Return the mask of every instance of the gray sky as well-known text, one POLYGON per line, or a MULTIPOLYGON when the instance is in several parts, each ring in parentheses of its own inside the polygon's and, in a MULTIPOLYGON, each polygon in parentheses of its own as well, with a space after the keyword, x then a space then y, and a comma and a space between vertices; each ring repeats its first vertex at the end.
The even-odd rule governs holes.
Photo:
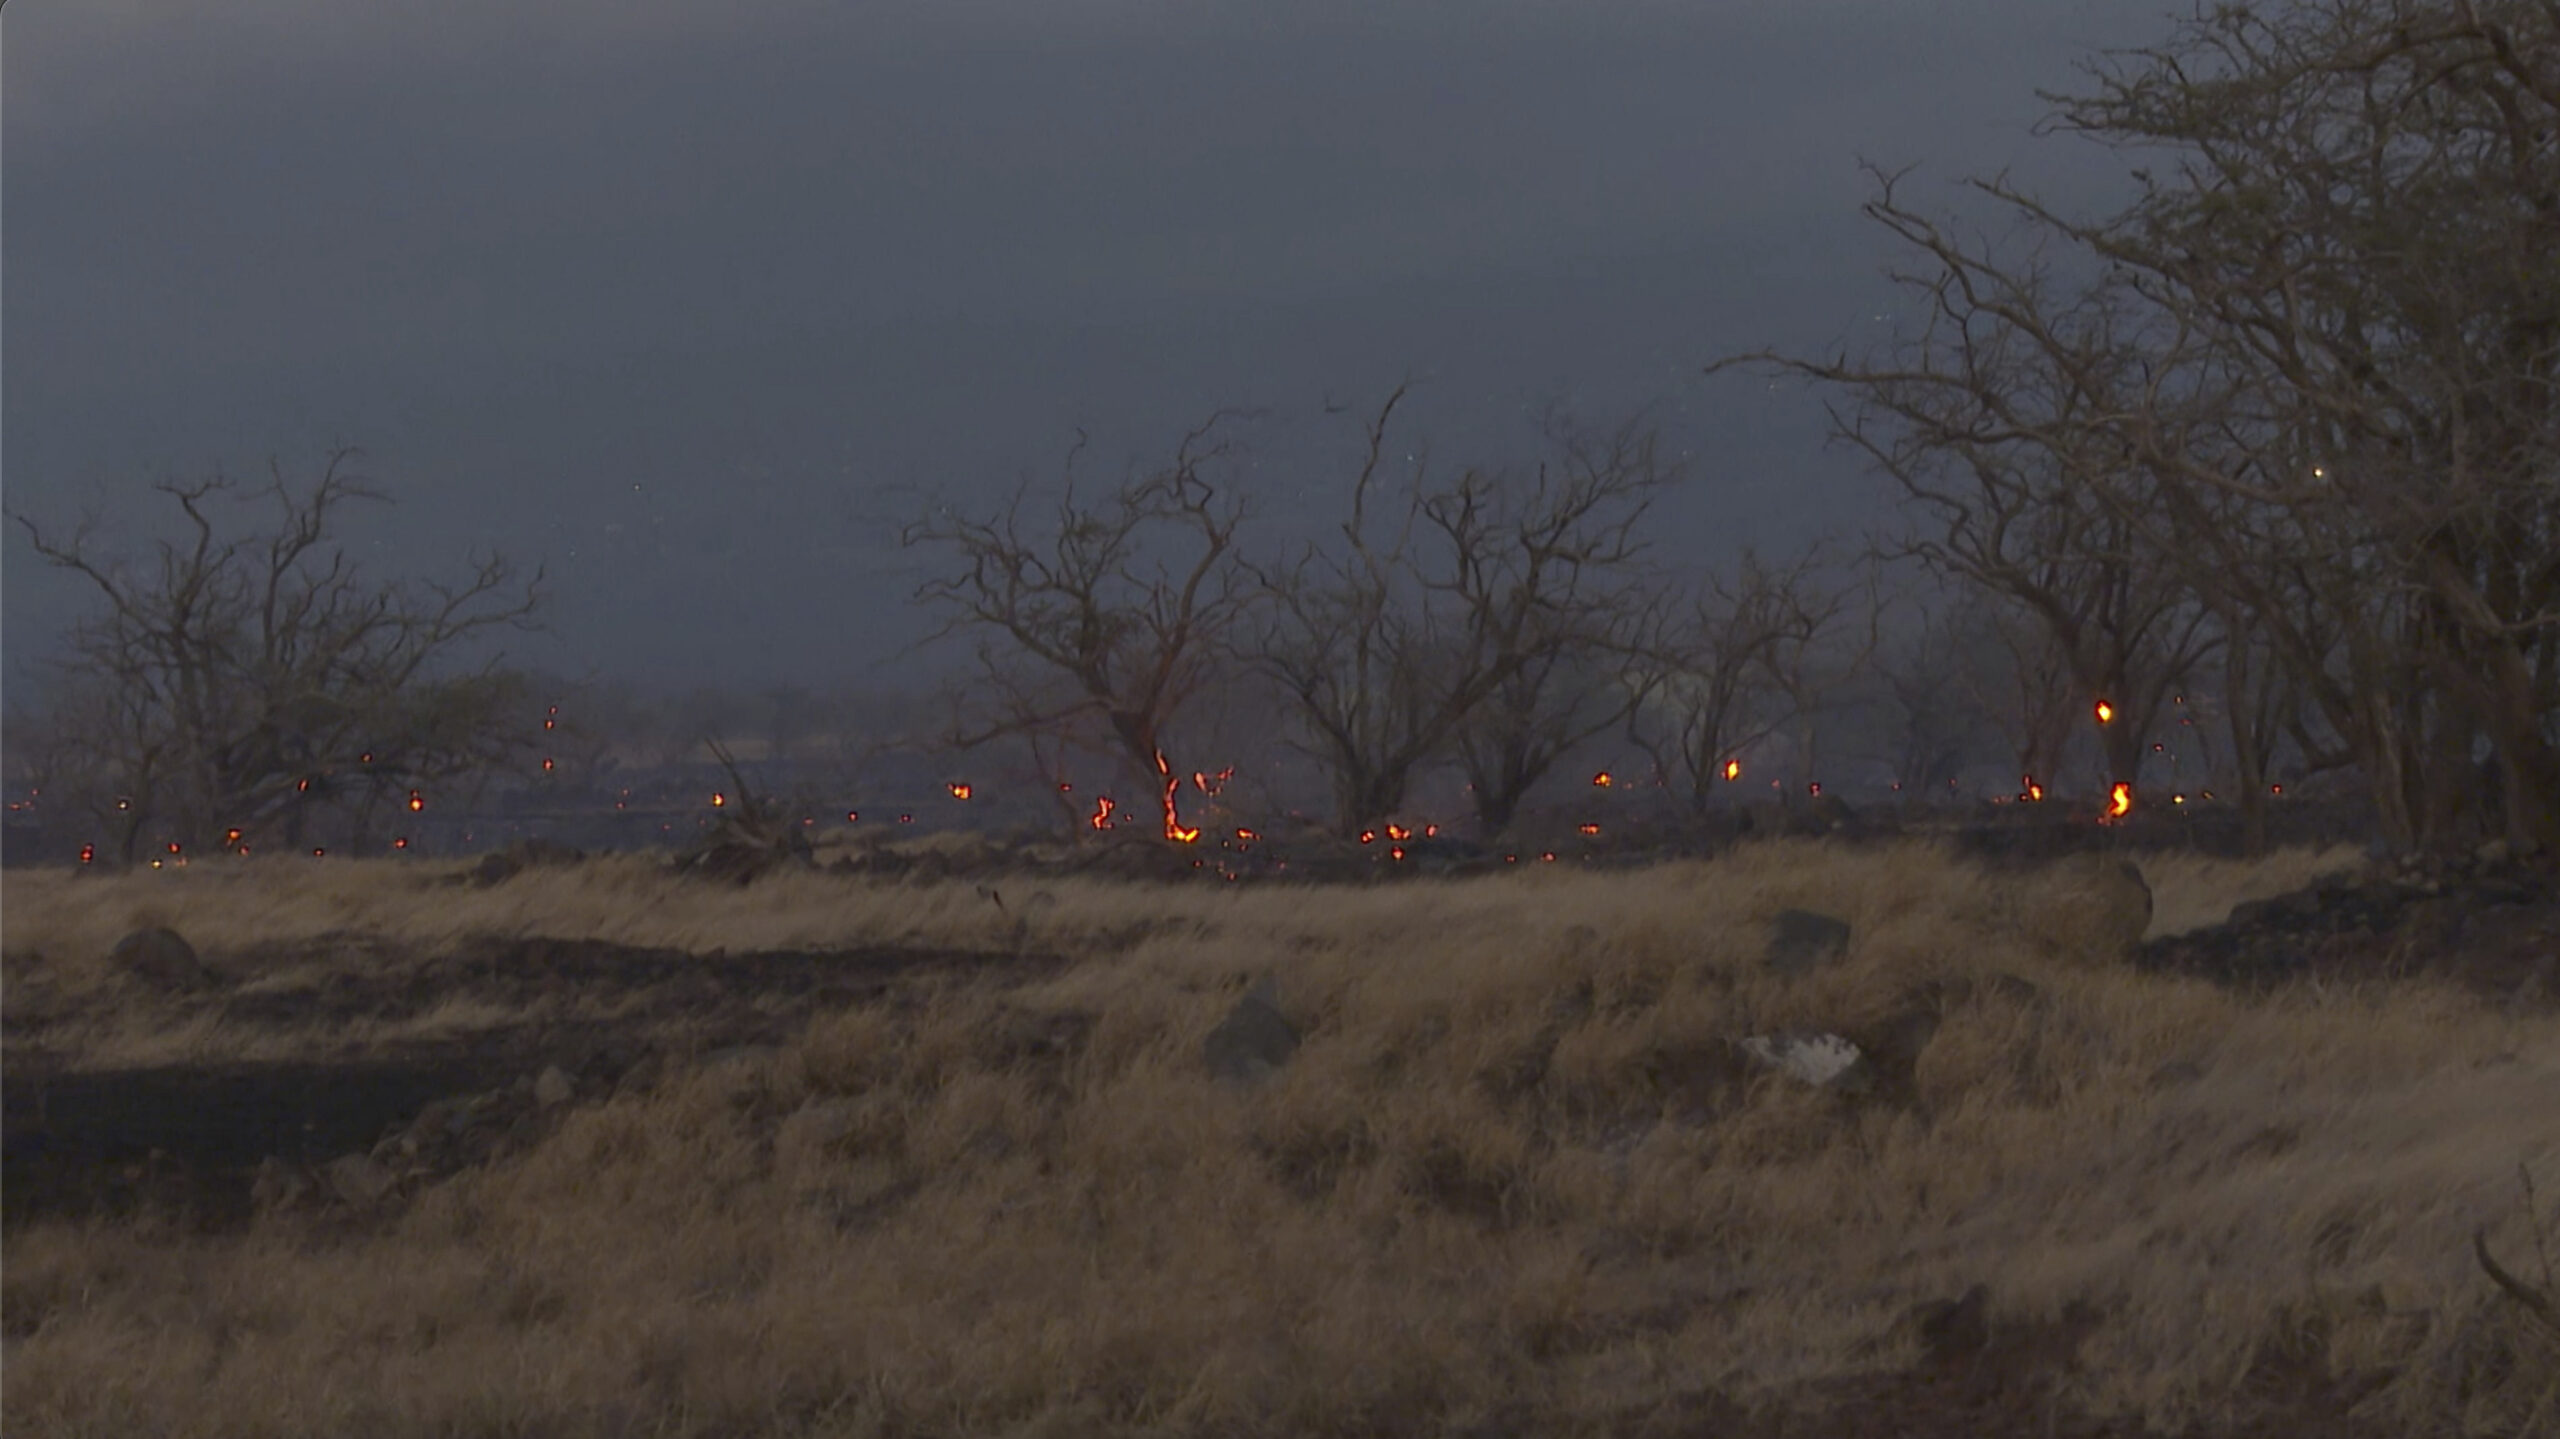
MULTIPOLYGON (((355 533, 386 570, 446 571, 475 544, 549 562, 551 633, 512 645, 527 661, 654 682, 830 682, 868 674, 916 636, 913 562, 882 528, 897 484, 970 505, 1025 476, 1050 477, 1080 424, 1105 472, 1159 453, 1218 405, 1271 407, 1250 482, 1275 514, 1327 506, 1346 476, 1320 462, 1354 415, 1322 416, 1325 397, 1370 407, 1403 375, 1420 378, 1410 433, 1452 460, 1526 455, 1536 409, 1557 398, 1602 421, 1652 401, 1697 480, 1663 517, 1665 550, 1702 558, 1873 521, 1872 491, 1804 394, 1696 372, 1733 348, 1865 343, 1889 305, 1856 161, 1923 162, 1926 186, 2011 164, 2063 199, 2107 194, 2105 156, 2025 133, 2078 55, 2163 34, 2159 6, 2086 0, 1472 0, 1280 0, 1256 6, 1097 0, 675 4, 660 0, 476 0, 354 5, 324 0, 14 0, 0 20, 0 480, 8 508, 60 524, 91 508, 137 546, 157 529, 148 480, 283 464, 308 479, 333 439, 361 445, 402 504, 355 533)), ((10 534, 0 575, 12 681, 86 601, 10 534)))

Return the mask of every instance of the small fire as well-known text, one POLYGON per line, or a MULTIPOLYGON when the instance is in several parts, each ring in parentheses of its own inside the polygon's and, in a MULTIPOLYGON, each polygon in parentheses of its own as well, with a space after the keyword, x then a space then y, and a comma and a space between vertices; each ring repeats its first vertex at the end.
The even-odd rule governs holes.
POLYGON ((173 841, 167 842, 167 852, 172 855, 178 855, 181 851, 181 846, 179 842, 173 841))
POLYGON ((1389 824, 1386 828, 1386 834, 1391 841, 1402 841, 1408 839, 1411 833, 1408 828, 1394 824, 1389 824))
POLYGON ((1608 771, 1601 771, 1593 776, 1591 782, 1594 787, 1609 788, 1613 783, 1613 777, 1608 771))
POLYGON ((1221 793, 1225 784, 1231 779, 1234 773, 1234 766, 1229 766, 1213 774, 1195 771, 1192 777, 1195 787, 1205 794, 1215 796, 1221 793))
POLYGON ((2021 779, 2021 788, 2019 799, 2025 802, 2037 802, 2042 800, 2044 793, 2043 787, 2037 782, 2031 774, 2022 774, 2021 779))
POLYGON ((407 803, 409 809, 413 812, 423 811, 424 806, 422 792, 414 789, 409 792, 407 803))
POLYGON ((711 806, 715 808, 724 807, 726 802, 724 793, 716 792, 710 798, 711 806))
POLYGON ((226 829, 225 840, 226 845, 238 844, 244 831, 238 828, 226 829))
POLYGON ((394 850, 405 850, 409 844, 407 837, 396 837, 393 843, 394 850))
POLYGON ((1389 849, 1391 860, 1400 861, 1405 858, 1405 850, 1400 846, 1396 846, 1389 849))
POLYGON ((1375 830, 1363 830, 1359 836, 1359 843, 1366 845, 1374 842, 1376 838, 1375 830))
POLYGON ((966 801, 970 799, 973 793, 973 786, 967 782, 949 782, 946 787, 949 793, 955 800, 966 801))
POLYGON ((1723 767, 1722 772, 1724 779, 1729 782, 1738 780, 1742 773, 1742 767, 1737 757, 1726 761, 1723 767))
POLYGON ((2093 711, 2097 724, 2104 725, 2111 723, 2116 713, 2115 708, 2108 700, 2101 698, 2096 701, 2093 707, 2093 711))
POLYGON ((1116 807, 1116 802, 1107 796, 1098 796, 1096 807, 1089 820, 1090 826, 1097 831, 1107 830, 1112 827, 1110 818, 1116 807))
POLYGON ((1601 831, 1601 825, 1591 822, 1584 822, 1578 826, 1578 832, 1587 836, 1597 836, 1601 831))
POLYGON ((2118 781, 2112 784, 2105 819, 2120 819, 2130 812, 2132 805, 2132 785, 2125 781, 2118 781))
POLYGON ((555 760, 549 757, 545 757, 541 763, 542 770, 549 773, 555 769, 555 760))
POLYGON ((1436 837, 1440 828, 1434 823, 1432 824, 1426 824, 1424 831, 1425 837, 1436 837))
POLYGON ((1258 832, 1249 828, 1239 827, 1234 832, 1237 839, 1244 842, 1252 842, 1260 838, 1258 832))
POLYGON ((94 844, 82 844, 79 853, 79 860, 83 865, 94 863, 94 844))
POLYGON ((1154 754, 1155 765, 1164 782, 1162 799, 1164 832, 1168 839, 1183 843, 1195 842, 1199 836, 1199 829, 1184 826, 1180 823, 1176 802, 1179 782, 1160 750, 1154 754))

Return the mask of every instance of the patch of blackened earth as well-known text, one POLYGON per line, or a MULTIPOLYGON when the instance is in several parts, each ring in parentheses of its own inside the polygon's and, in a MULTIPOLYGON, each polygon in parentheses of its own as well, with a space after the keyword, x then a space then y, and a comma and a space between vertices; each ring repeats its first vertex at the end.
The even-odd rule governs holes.
MULTIPOLYGON (((1769 1439, 1971 1439, 1999 1435, 2035 1435, 2058 1439, 2159 1439, 2139 1417, 2094 1415, 2071 1397, 2072 1381, 2084 1373, 2078 1350, 2101 1321, 2095 1309, 2075 1305, 2054 1321, 1992 1323, 1957 1300, 1942 1306, 1919 1326, 1924 1358, 1910 1371, 1813 1382, 1747 1417, 1729 1410, 1721 1424, 1689 1431, 1769 1439)), ((2271 1353, 2263 1356, 2223 1406, 2225 1416, 2170 1432, 2180 1439, 2290 1439, 2311 1434, 2346 1439, 2381 1439, 2392 1430, 2354 1416, 2354 1409, 2385 1376, 2379 1372, 2343 1379, 2330 1376, 2321 1360, 2306 1353, 2271 1353)))
POLYGON ((89 1214, 161 1213, 201 1230, 232 1228, 253 1214, 260 1171, 300 1173, 355 1154, 406 1169, 408 1181, 491 1159, 537 1140, 575 1100, 602 1098, 729 1047, 786 1044, 818 1013, 866 1003, 909 1004, 940 983, 990 979, 1009 985, 1052 971, 1062 962, 1051 956, 892 948, 708 956, 587 941, 482 941, 445 955, 400 954, 372 945, 359 962, 337 964, 319 985, 287 994, 207 996, 230 1026, 309 1033, 357 1019, 403 1019, 458 997, 557 1017, 494 1025, 362 1053, 93 1071, 15 1051, 0 1082, 0 1223, 89 1214), (421 1115, 445 1117, 430 1128, 446 1139, 420 1169, 412 1137, 421 1115), (568 1097, 538 1098, 537 1078, 555 1068, 570 1082, 568 1097))
POLYGON ((2528 866, 2455 864, 2378 870, 2238 907, 2222 925, 2146 942, 2135 961, 2142 968, 2201 977, 2229 986, 2260 992, 2297 981, 2348 982, 2434 976, 2459 984, 2494 1002, 2521 1009, 2560 1007, 2560 880, 2549 870, 2528 866))

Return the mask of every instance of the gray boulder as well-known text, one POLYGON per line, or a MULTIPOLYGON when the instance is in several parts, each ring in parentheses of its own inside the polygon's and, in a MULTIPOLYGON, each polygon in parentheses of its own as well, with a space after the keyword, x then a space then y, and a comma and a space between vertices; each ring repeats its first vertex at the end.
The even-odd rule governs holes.
POLYGON ((176 990, 196 989, 210 983, 214 975, 204 966, 192 945, 176 931, 165 927, 151 927, 129 933, 115 945, 110 955, 113 962, 127 973, 155 987, 176 990))
POLYGON ((1790 909, 1779 912, 1771 921, 1764 957, 1767 968, 1787 976, 1801 975, 1839 959, 1845 951, 1851 935, 1851 925, 1837 918, 1809 911, 1790 909))
POLYGON ((1266 978, 1236 1004, 1203 1041, 1203 1058, 1212 1076, 1229 1083, 1253 1083, 1267 1078, 1284 1066, 1300 1043, 1298 1031, 1278 1009, 1274 985, 1266 978))

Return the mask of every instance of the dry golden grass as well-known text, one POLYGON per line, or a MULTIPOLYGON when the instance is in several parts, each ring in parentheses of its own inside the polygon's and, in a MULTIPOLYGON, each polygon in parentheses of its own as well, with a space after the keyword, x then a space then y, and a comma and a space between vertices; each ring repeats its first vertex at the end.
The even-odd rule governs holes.
MULTIPOLYGON (((2098 1306, 2081 1400, 2165 1425, 2217 1412, 2258 1356, 2281 1349, 2401 1376, 2371 1402, 2389 1420, 2517 1433, 2560 1398, 2468 1257, 2475 1225, 2509 1254, 2530 1249, 2515 1168, 2554 1173, 2560 1135, 2560 1019, 2505 1015, 2434 984, 2250 999, 2093 960, 2074 948, 2073 896, 1981 876, 1930 845, 1851 853, 1802 842, 1630 873, 1521 872, 1459 882, 1345 890, 1006 882, 1001 913, 968 882, 916 886, 800 876, 746 890, 668 884, 638 858, 528 874, 492 891, 436 888, 425 870, 359 865, 116 878, 9 875, 7 949, 39 953, 64 993, 117 991, 98 955, 135 923, 171 921, 218 956, 331 934, 439 945, 491 934, 601 938, 701 952, 895 945, 1060 952, 1077 962, 1032 988, 944 987, 912 1014, 872 1005, 825 1014, 758 1076, 698 1076, 578 1112, 529 1156, 440 1185, 377 1230, 333 1234, 281 1216, 242 1236, 191 1239, 134 1226, 33 1225, 11 1236, 5 1270, 7 1426, 12 1434, 1324 1434, 1437 1432, 1495 1412, 1535 1414, 1536 1433, 1610 1434, 1680 1394, 1780 1395, 1801 1381, 1912 1362, 1898 1314, 1981 1281, 2005 1325, 2098 1306), (2025 978, 2034 998, 1981 986, 1951 1009, 1916 1069, 1917 1108, 1849 1101, 1764 1077, 1729 1093, 1687 1084, 1741 1035, 1781 1028, 1851 1029, 1894 1013, 1927 983, 2025 978), (1268 973, 1307 1040, 1276 1081, 1242 1093, 1203 1080, 1198 1045, 1250 979, 1268 973), (1842 963, 1790 982, 1758 963, 1763 925, 1781 907, 1823 909, 1856 926, 1842 963), (1086 1046, 1062 1067, 1001 1058, 1005 1013, 1026 1007, 1098 1015, 1086 1046), (779 1119, 832 1100, 839 1135, 817 1145, 779 1119), (2156 1072, 2183 1060, 2202 1078, 2163 1086, 2156 1072)), ((2287 855, 2256 865, 2146 864, 2166 928, 2319 873, 2334 857, 2287 855)))

